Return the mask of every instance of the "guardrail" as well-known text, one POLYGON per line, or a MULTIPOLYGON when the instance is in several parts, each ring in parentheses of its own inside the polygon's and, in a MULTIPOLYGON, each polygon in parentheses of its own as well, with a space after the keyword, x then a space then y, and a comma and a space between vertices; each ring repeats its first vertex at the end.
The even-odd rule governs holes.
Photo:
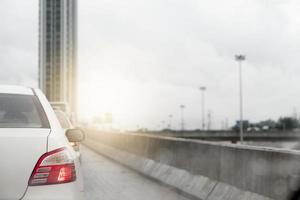
POLYGON ((92 130, 88 130, 85 144, 93 149, 138 171, 157 180, 174 187, 182 192, 198 199, 207 199, 212 200, 216 199, 233 200, 253 199, 258 200, 267 199, 286 200, 291 199, 293 194, 298 190, 300 181, 300 153, 292 150, 284 150, 269 148, 217 143, 184 139, 160 137, 139 134, 111 133, 102 133, 92 130))

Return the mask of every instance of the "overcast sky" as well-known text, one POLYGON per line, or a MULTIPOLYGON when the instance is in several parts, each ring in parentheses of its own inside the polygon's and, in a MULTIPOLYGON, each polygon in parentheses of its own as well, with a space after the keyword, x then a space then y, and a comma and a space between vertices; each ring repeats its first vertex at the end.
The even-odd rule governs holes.
MULTIPOLYGON (((300 1, 292 0, 152 0, 145 1, 136 0, 79 0, 79 102, 81 118, 92 118, 111 111, 117 124, 125 128, 134 128, 138 125, 142 127, 155 128, 164 120, 168 123, 168 115, 173 114, 173 127, 178 127, 180 119, 180 104, 186 105, 185 118, 187 128, 196 128, 201 126, 201 94, 198 88, 203 85, 207 86, 206 97, 206 111, 211 110, 213 127, 218 128, 227 117, 231 125, 238 117, 239 110, 238 91, 238 66, 234 59, 235 54, 242 53, 247 55, 247 59, 243 66, 245 118, 254 121, 270 118, 276 119, 281 116, 292 115, 295 110, 300 109, 300 88, 299 84, 300 64, 300 1)), ((38 0, 0 0, 0 70, 0 84, 19 84, 37 87, 38 55, 38 0)))

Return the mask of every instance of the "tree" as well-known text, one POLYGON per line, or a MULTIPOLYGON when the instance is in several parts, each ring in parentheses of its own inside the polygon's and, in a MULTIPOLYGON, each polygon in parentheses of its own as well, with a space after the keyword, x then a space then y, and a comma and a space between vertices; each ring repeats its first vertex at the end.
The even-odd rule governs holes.
POLYGON ((280 117, 278 121, 276 127, 277 128, 281 130, 291 130, 296 128, 299 127, 299 121, 297 119, 290 117, 280 117))
POLYGON ((272 129, 276 128, 277 123, 275 123, 277 122, 271 119, 267 120, 265 120, 258 123, 257 126, 260 128, 262 128, 266 126, 267 127, 270 129, 272 129))

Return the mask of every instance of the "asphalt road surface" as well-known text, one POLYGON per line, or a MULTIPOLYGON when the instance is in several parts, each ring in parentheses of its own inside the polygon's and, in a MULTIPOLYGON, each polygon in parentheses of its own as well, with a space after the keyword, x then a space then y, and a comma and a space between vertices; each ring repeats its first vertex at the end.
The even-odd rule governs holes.
POLYGON ((100 155, 87 148, 82 146, 81 150, 82 152, 82 167, 84 179, 85 189, 85 196, 87 200, 188 200, 188 198, 184 197, 167 187, 162 185, 139 174, 100 155))

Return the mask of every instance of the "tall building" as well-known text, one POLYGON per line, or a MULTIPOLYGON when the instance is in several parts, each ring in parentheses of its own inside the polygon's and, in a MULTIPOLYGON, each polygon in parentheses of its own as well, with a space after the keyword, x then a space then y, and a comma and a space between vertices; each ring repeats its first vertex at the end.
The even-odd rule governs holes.
POLYGON ((76 113, 76 106, 77 72, 77 0, 40 0, 39 3, 39 87, 46 95, 50 102, 61 103, 66 104, 69 112, 76 113))

